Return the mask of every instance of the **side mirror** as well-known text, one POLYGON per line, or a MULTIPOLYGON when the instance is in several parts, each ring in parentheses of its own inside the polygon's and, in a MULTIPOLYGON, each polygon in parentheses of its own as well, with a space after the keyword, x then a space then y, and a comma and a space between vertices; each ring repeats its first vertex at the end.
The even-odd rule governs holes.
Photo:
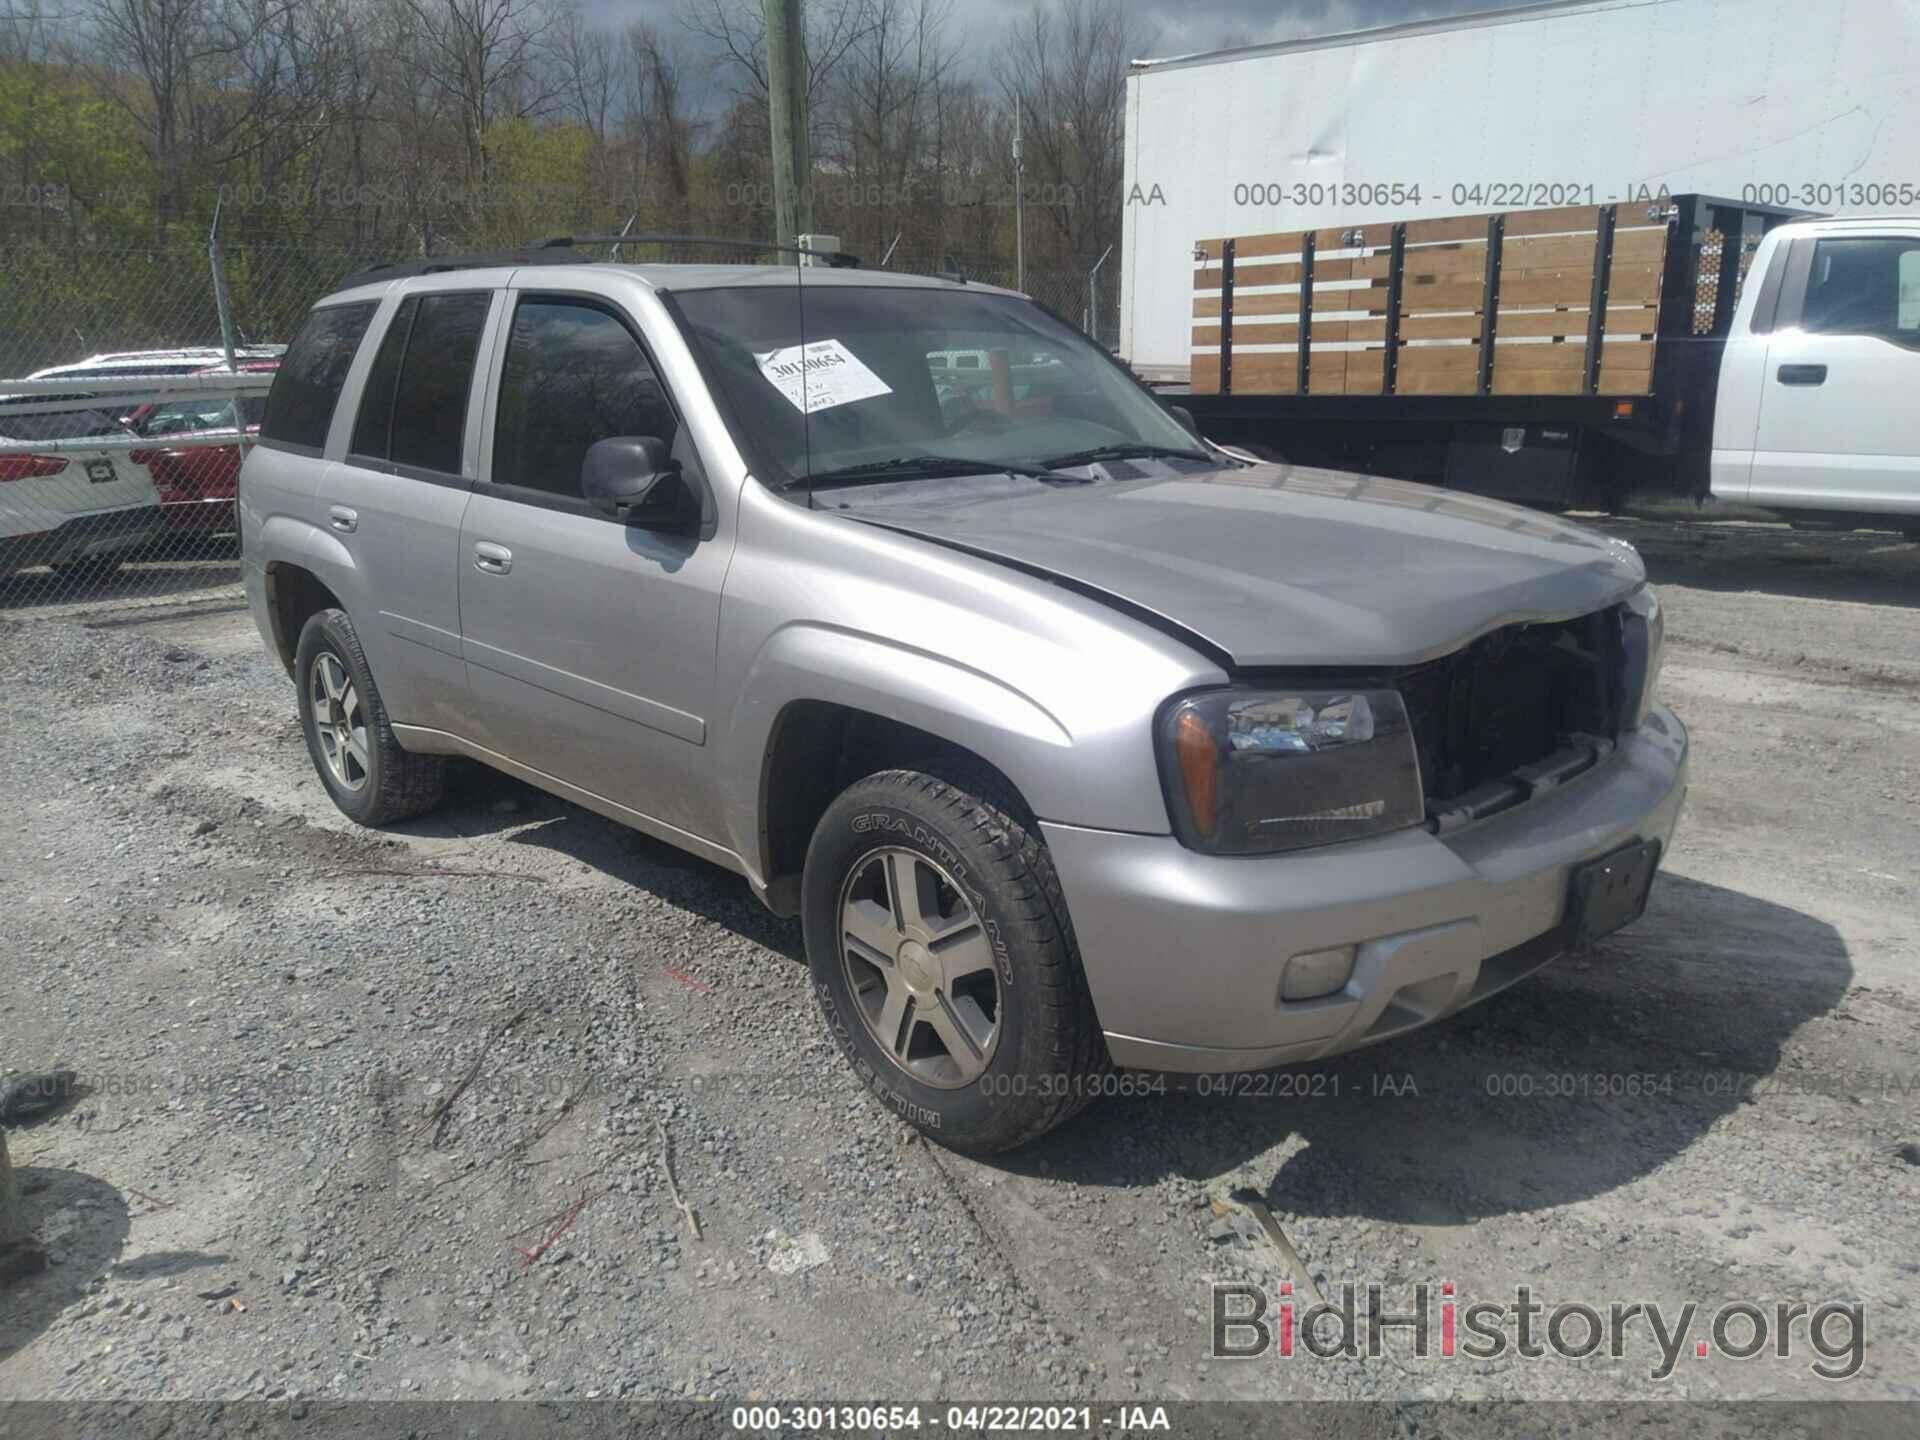
POLYGON ((1169 404, 1166 407, 1170 415, 1185 429, 1197 439, 1202 437, 1196 422, 1191 412, 1184 406, 1169 404))
POLYGON ((606 438, 591 444, 581 464, 582 495, 600 512, 630 525, 664 528, 694 519, 691 493, 684 480, 679 462, 671 457, 665 441, 652 436, 606 438))

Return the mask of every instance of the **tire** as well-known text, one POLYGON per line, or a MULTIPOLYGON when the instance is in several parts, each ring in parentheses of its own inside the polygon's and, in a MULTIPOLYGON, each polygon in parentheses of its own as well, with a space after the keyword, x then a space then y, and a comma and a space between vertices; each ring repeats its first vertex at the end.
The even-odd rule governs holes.
POLYGON ((411 754, 399 745, 351 622, 343 611, 329 608, 312 615, 299 634, 294 667, 299 715, 309 752, 322 783, 340 811, 361 825, 378 826, 426 814, 442 803, 445 781, 445 757, 411 754))
POLYGON ((855 1072, 885 1105, 934 1140, 956 1151, 985 1155, 1023 1145, 1072 1117, 1097 1095, 1111 1066, 1089 996, 1066 905, 1047 850, 1017 800, 992 779, 963 771, 954 781, 914 770, 889 770, 856 781, 827 808, 809 843, 802 883, 802 920, 813 986, 828 1025, 855 1072))

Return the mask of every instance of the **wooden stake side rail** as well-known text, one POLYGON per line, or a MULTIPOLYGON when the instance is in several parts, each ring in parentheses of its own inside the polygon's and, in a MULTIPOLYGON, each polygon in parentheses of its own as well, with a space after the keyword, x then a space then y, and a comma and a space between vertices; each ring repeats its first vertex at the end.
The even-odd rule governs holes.
POLYGON ((1651 391, 1660 300, 1669 243, 1668 224, 1638 207, 1567 207, 1231 237, 1198 242, 1193 283, 1191 389, 1201 394, 1428 395, 1645 395, 1651 391))

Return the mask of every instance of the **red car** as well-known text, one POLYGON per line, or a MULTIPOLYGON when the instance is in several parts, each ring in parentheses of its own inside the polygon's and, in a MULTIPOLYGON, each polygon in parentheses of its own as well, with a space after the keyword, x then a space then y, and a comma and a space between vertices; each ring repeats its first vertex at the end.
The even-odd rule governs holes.
MULTIPOLYGON (((245 447, 238 445, 163 446, 132 450, 129 459, 149 470, 160 499, 165 532, 203 534, 237 532, 237 481, 245 447)), ((125 418, 125 423, 141 437, 158 440, 238 431, 257 436, 266 397, 252 394, 233 399, 210 395, 143 404, 125 418)), ((249 373, 270 373, 278 369, 278 359, 241 363, 237 369, 249 373)), ((195 372, 201 374, 228 374, 223 364, 195 372)))

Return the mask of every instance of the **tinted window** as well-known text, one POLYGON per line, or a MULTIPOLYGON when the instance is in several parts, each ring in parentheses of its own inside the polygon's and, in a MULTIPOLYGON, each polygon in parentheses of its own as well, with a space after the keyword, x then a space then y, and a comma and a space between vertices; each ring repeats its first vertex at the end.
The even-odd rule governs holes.
POLYGON ((1908 345, 1920 344, 1920 240, 1864 237, 1820 240, 1815 247, 1801 324, 1809 332, 1877 336, 1908 345))
POLYGON ((415 297, 407 297, 397 309, 380 344, 363 389, 359 408, 349 446, 349 455, 384 460, 388 457, 394 390, 417 303, 415 297))
POLYGON ((467 403, 477 352, 492 296, 487 291, 409 297, 397 308, 369 371, 350 446, 350 455, 458 475, 467 403))
POLYGON ((654 436, 671 446, 678 425, 658 378, 631 332, 609 313, 582 303, 558 300, 522 300, 516 311, 504 362, 493 459, 493 482, 579 498, 581 463, 587 449, 599 439, 622 436, 654 436))
POLYGON ((421 295, 395 393, 389 458, 397 465, 416 466, 450 474, 459 474, 468 395, 477 351, 491 300, 490 292, 421 295))
POLYGON ((270 391, 261 432, 263 439, 318 449, 323 445, 346 374, 376 306, 371 302, 318 308, 306 318, 287 350, 270 391))

